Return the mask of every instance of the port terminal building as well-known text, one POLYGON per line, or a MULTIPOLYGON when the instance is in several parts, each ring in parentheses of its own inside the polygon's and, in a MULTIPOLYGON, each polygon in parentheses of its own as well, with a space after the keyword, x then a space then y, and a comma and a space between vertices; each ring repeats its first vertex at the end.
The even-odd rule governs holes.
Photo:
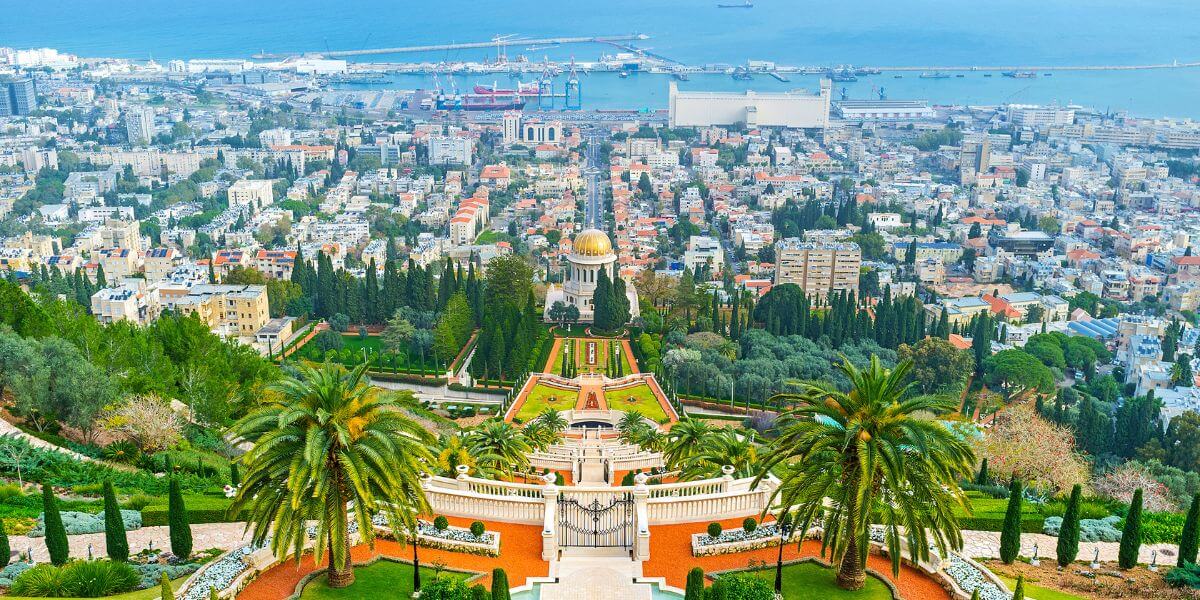
POLYGON ((795 92, 776 92, 766 93, 751 91, 742 92, 681 91, 675 82, 670 83, 669 94, 669 126, 674 127, 728 126, 741 123, 749 127, 780 127, 814 129, 824 129, 829 123, 831 91, 831 81, 822 78, 819 93, 795 92))
POLYGON ((843 100, 835 103, 836 112, 843 120, 852 121, 922 120, 936 118, 936 111, 924 100, 882 100, 843 100))

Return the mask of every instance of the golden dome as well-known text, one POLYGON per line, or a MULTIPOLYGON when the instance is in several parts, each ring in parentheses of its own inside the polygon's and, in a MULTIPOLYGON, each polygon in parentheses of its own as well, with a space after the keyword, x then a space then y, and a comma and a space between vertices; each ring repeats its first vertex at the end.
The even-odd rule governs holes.
POLYGON ((576 236, 573 242, 573 253, 580 256, 601 257, 613 254, 612 244, 609 238, 604 232, 594 229, 586 229, 576 236))

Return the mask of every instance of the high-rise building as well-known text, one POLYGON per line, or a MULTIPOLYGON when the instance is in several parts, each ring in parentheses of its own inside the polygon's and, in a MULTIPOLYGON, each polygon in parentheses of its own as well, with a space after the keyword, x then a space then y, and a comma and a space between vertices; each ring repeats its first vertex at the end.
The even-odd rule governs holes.
POLYGON ((799 238, 788 238, 780 241, 776 246, 776 285, 790 283, 798 285, 809 297, 824 297, 833 292, 850 291, 858 293, 861 260, 861 249, 856 243, 847 242, 816 243, 803 241, 799 238))
POLYGON ((128 141, 132 145, 149 145, 153 139, 154 133, 154 112, 152 108, 144 107, 131 107, 125 111, 124 120, 128 141))
POLYGON ((27 115, 37 109, 36 88, 32 77, 12 77, 0 78, 0 116, 18 116, 27 115))

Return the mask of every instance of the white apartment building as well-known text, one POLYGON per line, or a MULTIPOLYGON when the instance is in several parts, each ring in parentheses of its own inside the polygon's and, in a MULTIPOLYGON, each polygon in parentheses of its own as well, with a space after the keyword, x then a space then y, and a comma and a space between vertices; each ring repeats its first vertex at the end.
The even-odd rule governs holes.
POLYGON ((229 207, 236 207, 249 206, 253 208, 261 208, 273 204, 273 180, 241 180, 234 183, 228 190, 229 207))
POLYGON ((473 142, 470 138, 453 136, 435 136, 429 138, 429 163, 436 165, 468 165, 472 164, 473 142))

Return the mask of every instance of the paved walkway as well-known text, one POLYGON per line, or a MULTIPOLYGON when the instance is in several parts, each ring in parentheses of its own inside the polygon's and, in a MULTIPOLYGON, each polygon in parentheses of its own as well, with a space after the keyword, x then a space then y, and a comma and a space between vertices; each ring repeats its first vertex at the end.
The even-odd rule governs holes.
MULTIPOLYGON (((972 531, 962 531, 964 542, 963 555, 973 558, 1000 558, 1000 532, 972 531)), ((1021 544, 1020 557, 1032 557, 1034 544, 1036 544, 1039 558, 1050 560, 1057 558, 1056 548, 1059 538, 1043 534, 1026 533, 1021 535, 1021 544)), ((1119 542, 1080 542, 1077 561, 1090 562, 1095 557, 1095 550, 1099 548, 1099 562, 1116 562, 1119 551, 1119 542)), ((1142 544, 1139 553, 1139 562, 1148 564, 1152 561, 1154 553, 1157 549, 1157 563, 1162 564, 1173 564, 1179 548, 1174 544, 1142 544)))
MULTIPOLYGON (((243 538, 244 522, 231 523, 199 524, 192 526, 193 549, 197 552, 211 548, 229 550, 248 541, 249 533, 243 538)), ((150 526, 126 532, 130 554, 134 554, 149 547, 152 541, 154 548, 168 550, 170 546, 168 526, 150 526)), ((70 556, 85 559, 88 555, 88 545, 92 547, 93 556, 101 557, 106 555, 105 533, 73 535, 69 536, 70 556)), ((35 562, 45 562, 49 560, 44 537, 11 536, 10 541, 11 550, 19 555, 30 549, 35 562)))
POLYGON ((540 600, 608 600, 618 598, 624 600, 652 600, 652 594, 650 584, 634 584, 634 578, 641 575, 640 564, 626 557, 574 556, 565 556, 557 562, 555 570, 558 583, 541 585, 540 600))

